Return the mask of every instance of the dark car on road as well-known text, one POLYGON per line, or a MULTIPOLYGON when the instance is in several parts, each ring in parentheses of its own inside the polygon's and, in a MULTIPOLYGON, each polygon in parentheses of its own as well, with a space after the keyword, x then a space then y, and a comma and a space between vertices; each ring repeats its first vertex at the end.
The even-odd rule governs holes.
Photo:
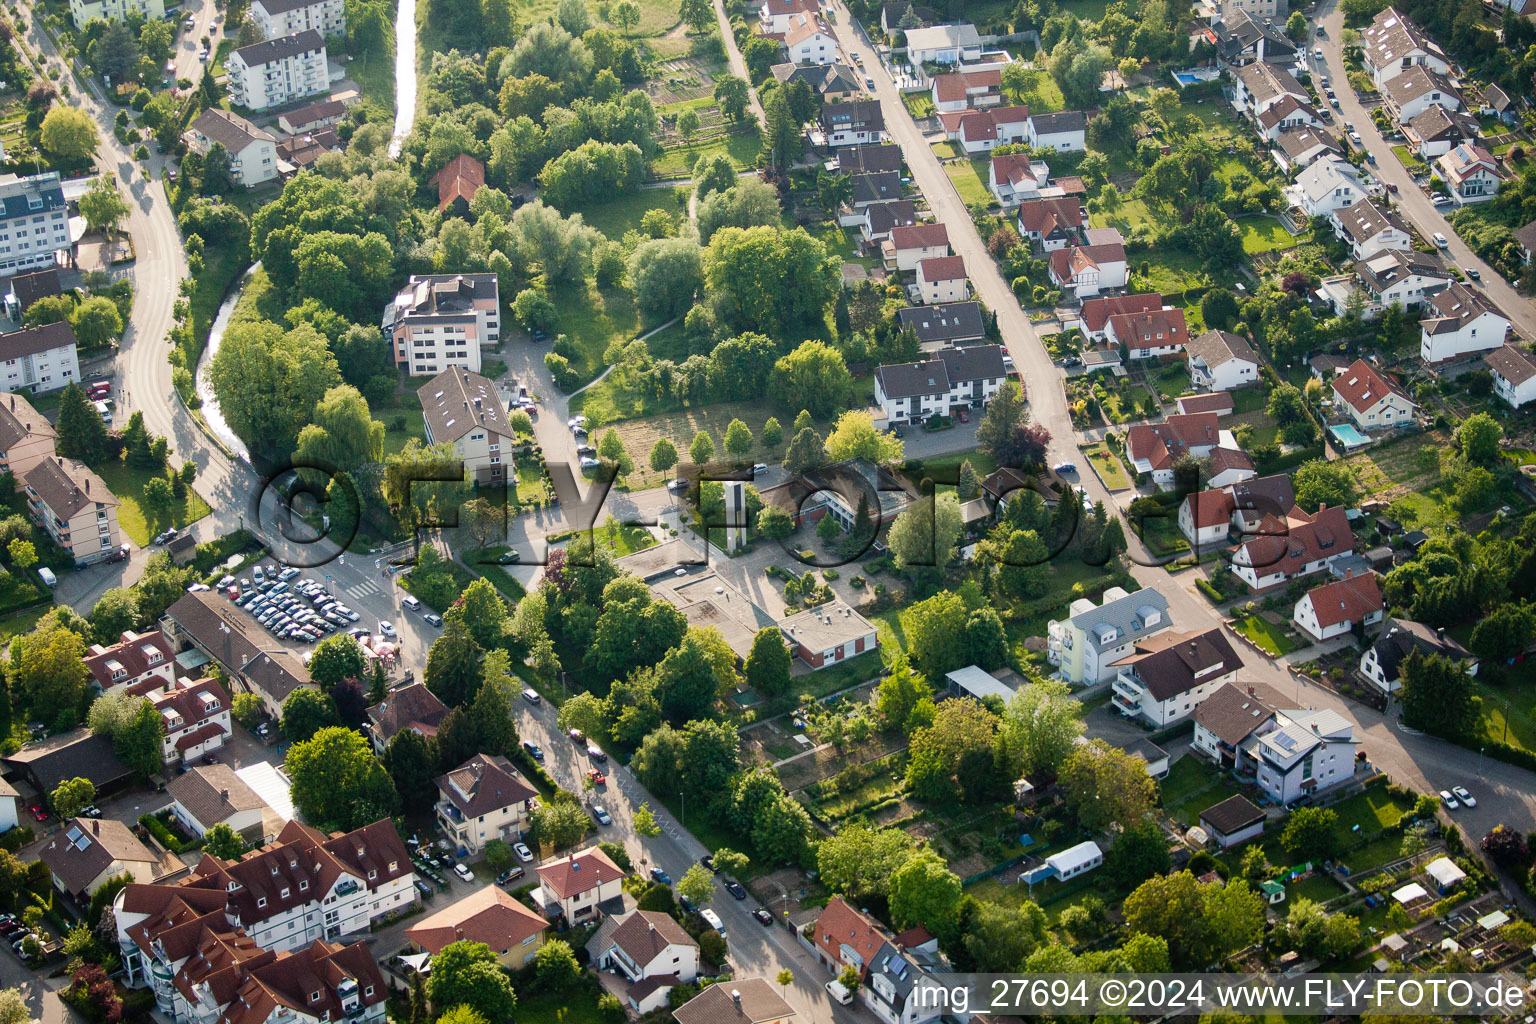
POLYGON ((736 880, 730 880, 725 883, 725 887, 736 900, 745 900, 747 894, 745 889, 736 880))

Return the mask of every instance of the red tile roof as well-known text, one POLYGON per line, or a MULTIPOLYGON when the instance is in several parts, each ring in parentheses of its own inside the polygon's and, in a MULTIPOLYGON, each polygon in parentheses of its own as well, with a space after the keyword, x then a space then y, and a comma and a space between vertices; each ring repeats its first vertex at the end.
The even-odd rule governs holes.
POLYGON ((1172 466, 1174 459, 1188 449, 1213 447, 1219 442, 1217 416, 1211 412, 1186 415, 1173 415, 1161 424, 1139 424, 1132 427, 1127 433, 1127 450, 1133 461, 1148 460, 1156 470, 1172 466))
POLYGON ((1141 312, 1161 309, 1164 304, 1162 294, 1155 292, 1138 294, 1092 298, 1082 302, 1081 316, 1085 329, 1095 334, 1103 330, 1111 316, 1118 314, 1141 312))
POLYGON ((1314 515, 1309 515, 1297 507, 1292 509, 1283 525, 1267 516, 1261 525, 1264 535, 1249 538, 1239 547, 1245 562, 1267 576, 1279 571, 1288 577, 1297 574, 1305 564, 1329 557, 1351 553, 1354 549, 1354 540, 1345 511, 1342 507, 1324 507, 1314 515))
POLYGON ((482 889, 438 911, 407 930, 407 937, 428 953, 436 954, 451 943, 463 940, 485 943, 498 954, 519 946, 523 940, 548 928, 549 922, 496 885, 487 885, 482 889))
POLYGON ((1229 523, 1231 514, 1235 509, 1235 502, 1231 494, 1225 490, 1204 490, 1187 496, 1184 503, 1190 508, 1192 520, 1197 530, 1229 523))
POLYGON ((1001 90, 1001 70, 989 70, 945 74, 934 76, 934 86, 938 102, 950 102, 967 99, 972 89, 984 89, 991 93, 1001 90))
POLYGON ((1185 314, 1181 308, 1155 310, 1141 313, 1117 314, 1110 318, 1109 327, 1116 339, 1132 348, 1153 348, 1174 344, 1183 345, 1189 341, 1185 314))
POLYGON ((1123 244, 1114 242, 1088 245, 1078 245, 1052 251, 1050 255, 1052 276, 1059 283, 1064 284, 1075 280, 1078 275, 1090 269, 1097 269, 1106 263, 1125 262, 1126 256, 1123 244))
POLYGON ((1076 199, 1062 198, 1028 200, 1020 205, 1018 212, 1019 222, 1029 233, 1048 234, 1053 228, 1079 229, 1083 222, 1080 203, 1076 199))
POLYGON ((1305 599, 1310 601, 1320 627, 1326 628, 1345 622, 1360 622, 1368 613, 1384 611, 1384 603, 1376 574, 1370 571, 1323 585, 1308 592, 1305 599))
POLYGON ((1362 359, 1358 359, 1334 378, 1333 387, 1335 394, 1358 412, 1364 413, 1377 404, 1389 393, 1394 393, 1408 400, 1407 394, 1391 380, 1379 372, 1369 363, 1362 359))
POLYGON ((967 276, 963 258, 957 255, 952 256, 936 257, 923 260, 918 264, 917 273, 922 280, 929 282, 963 279, 967 276))
POLYGON ((467 154, 459 154, 430 179, 438 186, 440 212, 446 209, 455 199, 463 199, 467 204, 474 195, 485 183, 485 167, 479 160, 467 154))
POLYGON ((625 873, 599 848, 591 848, 565 858, 546 864, 536 869, 542 884, 562 900, 598 887, 605 883, 622 879, 625 873))
POLYGON ((877 923, 848 904, 839 896, 833 896, 815 923, 815 944, 829 957, 837 962, 842 962, 841 946, 847 945, 861 958, 866 970, 871 966, 875 955, 886 940, 877 923))

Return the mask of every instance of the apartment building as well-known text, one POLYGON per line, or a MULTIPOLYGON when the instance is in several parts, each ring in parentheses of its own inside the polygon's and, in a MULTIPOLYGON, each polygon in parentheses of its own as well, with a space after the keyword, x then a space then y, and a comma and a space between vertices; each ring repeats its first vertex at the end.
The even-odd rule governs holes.
POLYGON ((148 20, 156 20, 165 18, 164 0, 70 0, 69 9, 74 26, 81 30, 92 20, 124 20, 133 15, 148 20))
POLYGON ((512 464, 513 433, 508 423, 508 416, 493 381, 456 366, 444 370, 417 391, 424 415, 424 428, 428 444, 451 444, 474 484, 497 485, 509 479, 508 469, 512 464))
POLYGON ((796 17, 815 17, 819 15, 819 6, 816 0, 766 0, 759 7, 760 30, 766 34, 782 34, 788 31, 796 17))
MULTIPOLYGON (((1417 406, 1397 384, 1376 370, 1374 366, 1362 359, 1358 359, 1335 377, 1332 386, 1335 402, 1342 404, 1357 426, 1363 430, 1377 430, 1412 422, 1417 406)), ((1439 300, 1448 293, 1442 292, 1434 298, 1439 300)))
POLYGON ((60 176, 56 171, 28 177, 0 175, 0 275, 8 275, 30 270, 57 266, 57 253, 71 248, 67 209, 60 176))
POLYGON ((9 391, 26 390, 38 394, 59 390, 79 377, 77 340, 69 323, 58 322, 24 329, 0 336, 0 368, 5 375, 0 387, 9 391))
POLYGON ((518 773, 506 758, 498 755, 477 754, 463 764, 435 780, 440 795, 435 808, 439 825, 454 843, 473 855, 480 853, 487 842, 495 838, 510 843, 521 838, 527 823, 528 801, 538 794, 518 773))
POLYGON ((1452 111, 1459 110, 1463 106, 1461 97, 1447 77, 1425 66, 1415 66, 1390 79, 1383 90, 1383 107, 1392 119, 1399 124, 1406 123, 1435 106, 1442 106, 1452 111))
POLYGON ((1353 737, 1353 726, 1334 711, 1291 709, 1286 697, 1267 687, 1223 685, 1197 707, 1193 748, 1243 781, 1252 783, 1274 803, 1289 805, 1352 779, 1359 741, 1353 737))
POLYGON ((33 520, 70 554, 77 565, 90 565, 111 556, 122 542, 117 510, 120 503, 101 478, 82 463, 54 455, 37 463, 22 479, 28 510, 33 520))
POLYGON ((162 720, 162 759, 169 766, 192 762, 222 748, 226 737, 231 734, 231 698, 215 678, 209 677, 196 680, 170 680, 152 676, 129 686, 129 692, 147 698, 162 720))
POLYGON ((783 42, 792 62, 798 65, 828 66, 836 63, 838 55, 837 42, 828 25, 817 16, 800 14, 794 17, 783 35, 783 42))
POLYGON ((935 415, 948 416, 962 408, 984 404, 1001 388, 1007 373, 1001 345, 979 345, 940 350, 933 359, 912 363, 883 365, 875 371, 875 401, 883 410, 889 423, 915 422, 935 415))
POLYGON ((240 115, 211 106, 198 116, 189 127, 184 137, 190 149, 204 156, 215 142, 221 145, 230 155, 232 176, 246 189, 277 179, 279 173, 277 143, 273 137, 240 115))
POLYGON ((344 0, 251 0, 250 16, 267 41, 311 30, 326 38, 346 35, 346 21, 344 0))
POLYGON ((1443 75, 1449 72, 1450 64, 1442 48, 1413 22, 1394 7, 1389 7, 1376 15, 1371 25, 1362 31, 1363 62, 1379 90, 1384 90, 1388 82, 1414 67, 1421 66, 1443 75))
POLYGON ((926 305, 961 302, 969 298, 969 286, 963 257, 957 255, 920 260, 916 267, 915 284, 911 289, 920 303, 926 305))
POLYGON ((498 281, 494 274, 414 275, 384 311, 382 330, 390 341, 394 362, 413 376, 435 375, 452 366, 478 374, 481 366, 481 346, 496 346, 500 340, 500 310, 498 281))
POLYGON ((311 28, 296 33, 270 39, 234 50, 225 61, 230 101, 248 110, 258 111, 295 102, 330 90, 326 44, 320 33, 311 28))
POLYGON ((1255 592, 1264 591, 1300 578, 1325 571, 1337 560, 1355 553, 1354 539, 1344 508, 1322 505, 1314 515, 1296 507, 1283 517, 1274 517, 1274 528, 1244 541, 1234 553, 1230 566, 1231 571, 1255 592))
POLYGON ((210 591, 185 594, 172 605, 161 620, 161 631, 177 650, 195 649, 220 665, 234 689, 255 694, 261 698, 266 712, 273 718, 280 717, 283 702, 295 689, 314 686, 307 669, 297 657, 277 644, 243 611, 232 606, 223 596, 210 591))
POLYGON ((8 472, 17 480, 21 480, 40 462, 54 455, 58 435, 50 422, 33 408, 25 398, 14 393, 0 395, 0 472, 8 472))
POLYGON ((1104 593, 1098 606, 1090 598, 1080 598, 1070 603, 1068 620, 1051 620, 1047 625, 1048 659, 1063 680, 1073 684, 1093 685, 1107 680, 1118 672, 1114 664, 1130 654, 1135 643, 1171 627, 1167 598, 1155 590, 1145 589, 1130 593, 1119 587, 1110 587, 1104 593))
POLYGON ((1428 300, 1430 308, 1421 321, 1421 359, 1430 364, 1456 359, 1469 354, 1497 349, 1503 345, 1512 325, 1510 319, 1480 290, 1459 282, 1454 282, 1428 300))
POLYGON ((1219 628, 1200 632, 1164 633, 1136 642, 1132 654, 1116 663, 1118 671, 1112 682, 1112 706, 1122 714, 1157 728, 1165 727, 1190 715, 1197 705, 1224 683, 1232 681, 1243 662, 1219 628))
POLYGON ((823 106, 819 118, 819 125, 828 147, 839 147, 883 143, 886 136, 882 110, 877 100, 860 100, 845 103, 830 103, 823 106))
POLYGON ((113 645, 93 644, 88 650, 84 659, 86 667, 92 678, 104 693, 122 686, 131 686, 149 679, 157 680, 160 684, 169 683, 175 678, 174 647, 157 629, 139 633, 124 631, 113 645))

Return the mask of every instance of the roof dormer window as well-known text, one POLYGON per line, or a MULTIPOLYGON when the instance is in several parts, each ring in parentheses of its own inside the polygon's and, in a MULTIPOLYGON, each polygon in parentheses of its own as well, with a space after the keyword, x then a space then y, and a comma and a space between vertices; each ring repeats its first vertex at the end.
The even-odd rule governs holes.
POLYGON ((265 897, 257 897, 256 903, 258 908, 265 908, 267 904, 267 901, 265 897))

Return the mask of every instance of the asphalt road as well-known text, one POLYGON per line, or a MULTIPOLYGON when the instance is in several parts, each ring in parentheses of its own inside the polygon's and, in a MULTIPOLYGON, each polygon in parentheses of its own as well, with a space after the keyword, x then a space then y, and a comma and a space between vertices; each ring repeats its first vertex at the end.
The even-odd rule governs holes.
POLYGON ((1462 268, 1481 271, 1481 286, 1492 301, 1514 322, 1518 332, 1527 337, 1536 336, 1536 307, 1518 292, 1497 270, 1477 257, 1455 232, 1445 216, 1459 208, 1449 205, 1442 214, 1392 151, 1392 144, 1387 141, 1370 117, 1370 109, 1364 106, 1348 83, 1342 52, 1344 15, 1336 0, 1324 0, 1317 9, 1315 22, 1323 27, 1324 36, 1312 36, 1307 52, 1310 58, 1314 47, 1322 47, 1326 68, 1340 102, 1341 116, 1335 120, 1335 131, 1341 133, 1344 120, 1352 123, 1368 153, 1375 157, 1374 173, 1384 181, 1399 188, 1392 198, 1399 212, 1429 241, 1436 232, 1445 234, 1450 246, 1441 252, 1448 261, 1462 268))

